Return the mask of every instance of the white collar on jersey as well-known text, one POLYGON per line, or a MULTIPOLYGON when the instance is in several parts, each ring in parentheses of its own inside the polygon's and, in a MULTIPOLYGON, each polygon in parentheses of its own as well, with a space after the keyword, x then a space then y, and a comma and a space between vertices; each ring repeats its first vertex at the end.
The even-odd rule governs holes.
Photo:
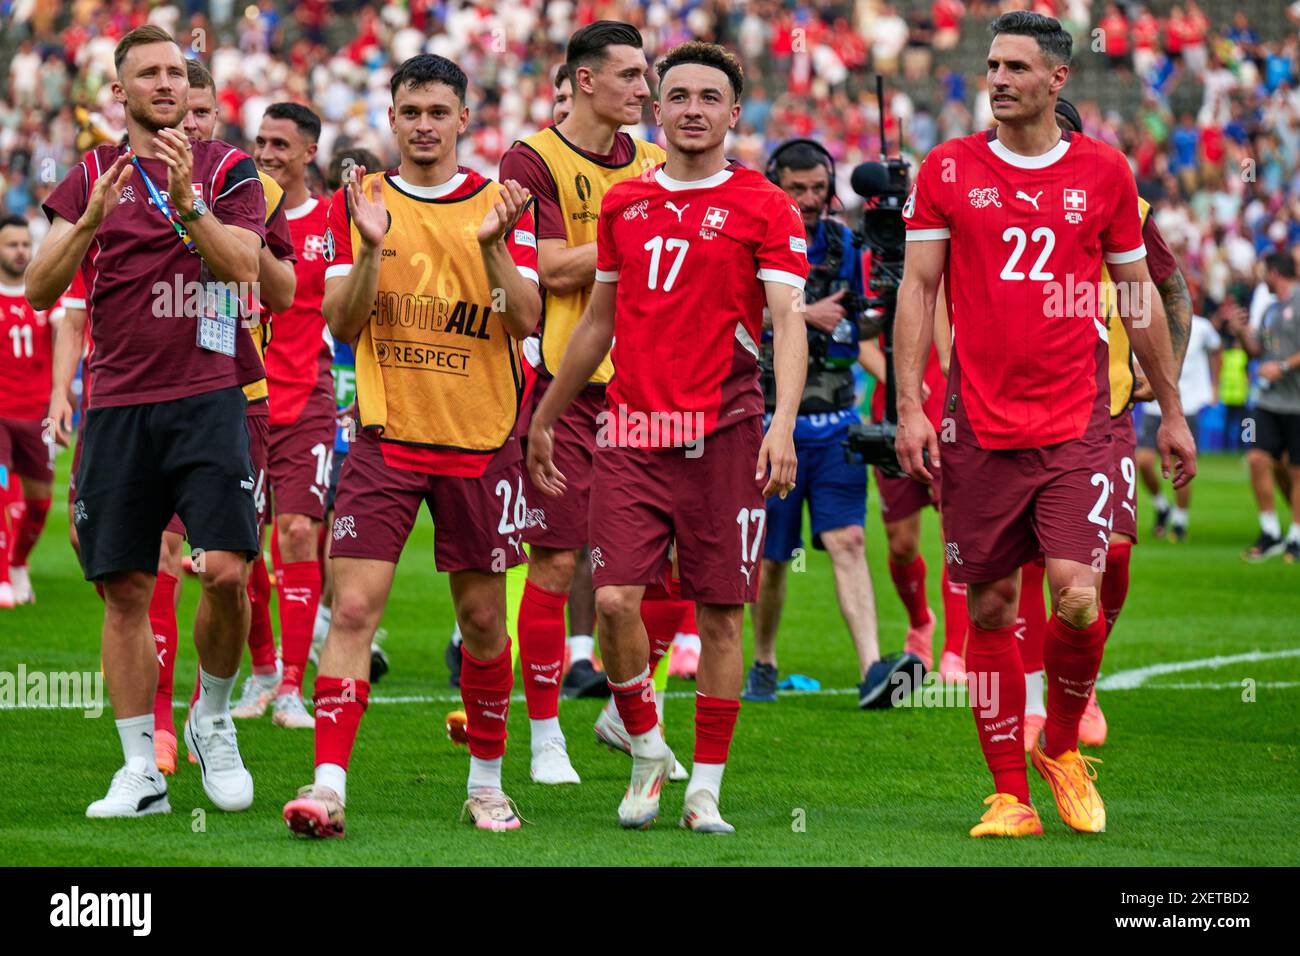
POLYGON ((25 290, 24 286, 10 286, 0 283, 0 295, 12 297, 25 297, 25 290))
POLYGON ((655 173, 655 179, 660 186, 671 191, 712 188, 725 183, 733 174, 731 169, 724 169, 704 179, 692 181, 682 181, 668 177, 661 166, 655 173))
POLYGON ((463 172, 457 172, 448 180, 441 184, 433 186, 422 186, 411 184, 398 175, 391 176, 390 182, 401 191, 414 197, 426 199, 439 199, 451 194, 460 188, 467 178, 467 174, 463 172))
POLYGON ((308 200, 301 205, 285 211, 286 218, 290 220, 296 220, 310 213, 315 207, 318 201, 318 197, 309 196, 308 200))
POLYGON ((1012 166, 1022 169, 1042 169, 1052 165, 1064 156, 1070 146, 1069 140, 1063 136, 1054 147, 1042 154, 1035 156, 1027 156, 1014 152, 1007 147, 994 135, 987 140, 990 150, 1000 159, 1012 166))

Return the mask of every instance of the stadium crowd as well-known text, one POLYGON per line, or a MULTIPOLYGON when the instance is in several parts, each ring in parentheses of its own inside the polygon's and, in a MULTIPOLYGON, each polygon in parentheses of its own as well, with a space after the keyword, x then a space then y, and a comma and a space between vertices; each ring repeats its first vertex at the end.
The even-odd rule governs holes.
POLYGON ((550 80, 573 30, 600 17, 622 18, 641 29, 649 57, 691 37, 734 45, 753 84, 728 152, 748 165, 760 168, 774 146, 788 137, 809 137, 825 144, 838 163, 838 193, 850 213, 859 200, 847 186, 850 169, 879 153, 879 128, 873 90, 861 79, 876 71, 891 78, 887 137, 917 163, 933 145, 990 124, 985 79, 934 64, 935 54, 954 48, 976 21, 1010 9, 1031 9, 1059 17, 1080 51, 1097 28, 1104 32, 1109 65, 1136 73, 1144 90, 1139 114, 1125 117, 1088 100, 1079 104, 1086 132, 1126 152, 1190 285, 1197 314, 1208 316, 1225 341, 1222 379, 1199 441, 1205 450, 1241 449, 1240 421, 1258 389, 1231 325, 1240 314, 1257 325, 1271 298, 1257 265, 1268 251, 1300 249, 1300 93, 1296 60, 1300 2, 1293 3, 1270 24, 1251 23, 1242 11, 1211 16, 1193 0, 1159 16, 1142 4, 1095 3, 1088 0, 942 0, 914 5, 909 16, 880 0, 786 4, 776 0, 677 2, 448 2, 370 3, 312 0, 294 5, 292 17, 271 0, 255 4, 84 0, 69 5, 33 0, 8 0, 2 6, 12 44, 0 111, 0 206, 29 220, 37 243, 46 226, 39 205, 88 145, 88 127, 118 132, 124 121, 109 92, 114 44, 131 28, 150 22, 191 40, 189 54, 209 64, 220 92, 217 137, 248 148, 266 105, 285 100, 308 103, 322 115, 321 156, 345 147, 367 147, 389 164, 397 159, 385 134, 389 75, 396 64, 421 51, 442 54, 464 65, 471 80, 472 124, 461 150, 462 164, 491 176, 512 141, 550 123, 555 91, 550 80), (1171 112, 1170 95, 1184 82, 1203 90, 1200 109, 1171 112), (916 90, 933 70, 932 96, 916 90))

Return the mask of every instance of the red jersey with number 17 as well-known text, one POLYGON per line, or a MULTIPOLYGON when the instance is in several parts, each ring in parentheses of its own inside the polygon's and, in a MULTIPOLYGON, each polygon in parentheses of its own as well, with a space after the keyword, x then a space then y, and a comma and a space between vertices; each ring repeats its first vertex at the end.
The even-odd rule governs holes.
POLYGON ((1040 156, 1021 156, 998 141, 996 128, 946 142, 928 153, 903 211, 908 241, 947 240, 946 293, 954 338, 944 415, 955 412, 959 402, 980 447, 991 449, 1042 447, 1083 437, 1092 428, 1109 428, 1108 328, 1098 293, 1102 263, 1129 263, 1145 257, 1136 185, 1124 155, 1112 147, 1080 134, 1064 133, 1055 147, 1040 156))
MULTIPOLYGON (((765 281, 777 281, 802 291, 808 272, 805 232, 801 217, 787 195, 756 171, 734 164, 700 181, 674 181, 659 166, 651 176, 630 178, 612 186, 604 195, 598 228, 596 281, 617 283, 613 360, 614 374, 607 391, 610 409, 631 414, 702 415, 703 436, 764 412, 758 373, 758 349, 766 300, 765 281)), ((629 444, 638 445, 636 433, 629 431, 629 444)))

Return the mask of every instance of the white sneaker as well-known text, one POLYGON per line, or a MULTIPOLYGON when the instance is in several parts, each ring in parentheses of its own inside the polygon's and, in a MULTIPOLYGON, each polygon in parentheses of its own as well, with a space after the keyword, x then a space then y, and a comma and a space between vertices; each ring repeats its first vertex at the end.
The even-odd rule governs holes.
POLYGON ((540 750, 533 755, 531 765, 531 776, 533 781, 542 784, 577 784, 581 782, 578 774, 571 764, 567 751, 565 741, 562 737, 551 737, 543 742, 540 750))
POLYGON ((301 696, 297 693, 293 693, 279 696, 275 699, 272 718, 274 725, 291 729, 314 729, 315 725, 314 717, 307 711, 301 696))
POLYGON ((631 782, 618 808, 619 824, 628 829, 647 829, 658 816, 660 795, 663 784, 671 772, 675 761, 674 755, 665 744, 660 754, 653 757, 639 757, 633 754, 631 782))
POLYGON ((167 787, 163 775, 141 758, 135 757, 114 774, 107 796, 88 805, 86 816, 90 818, 137 817, 159 813, 171 813, 167 795, 167 787))
MULTIPOLYGON (((614 751, 618 751, 630 756, 631 752, 630 738, 616 709, 602 708, 593 728, 597 741, 614 751)), ((689 779, 689 773, 681 763, 675 760, 668 778, 670 782, 681 782, 689 779)), ((662 735, 663 727, 661 723, 660 728, 662 735)))
POLYGON ((236 731, 232 720, 227 716, 203 720, 191 714, 184 727, 184 734, 187 747, 196 757, 202 773, 203 787, 208 796, 219 809, 233 812, 247 809, 253 801, 254 790, 252 778, 244 765, 238 749, 236 731))
POLYGON ((231 716, 238 719, 261 718, 271 703, 275 700, 282 677, 282 664, 278 659, 275 673, 264 675, 251 674, 244 682, 239 699, 231 709, 231 716))
POLYGON ((731 834, 735 832, 735 828, 721 818, 717 802, 712 793, 706 790, 697 790, 685 800, 680 826, 698 833, 719 834, 731 834))
POLYGON ((16 603, 14 588, 10 582, 0 582, 0 608, 6 609, 15 607, 16 603))
POLYGON ((17 605, 36 603, 30 580, 29 570, 27 566, 10 566, 10 580, 14 594, 14 600, 17 605))

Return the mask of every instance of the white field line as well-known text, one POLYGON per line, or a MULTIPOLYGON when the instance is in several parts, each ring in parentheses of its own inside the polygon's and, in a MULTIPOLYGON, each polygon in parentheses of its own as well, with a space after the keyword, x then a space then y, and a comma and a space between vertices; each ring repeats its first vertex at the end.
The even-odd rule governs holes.
POLYGON ((1154 664, 1109 675, 1098 681, 1096 687, 1099 691, 1136 689, 1146 683, 1149 678, 1161 675, 1208 668, 1214 669, 1233 664, 1248 663, 1300 656, 1300 648, 1265 652, 1259 651, 1187 661, 1154 664))

